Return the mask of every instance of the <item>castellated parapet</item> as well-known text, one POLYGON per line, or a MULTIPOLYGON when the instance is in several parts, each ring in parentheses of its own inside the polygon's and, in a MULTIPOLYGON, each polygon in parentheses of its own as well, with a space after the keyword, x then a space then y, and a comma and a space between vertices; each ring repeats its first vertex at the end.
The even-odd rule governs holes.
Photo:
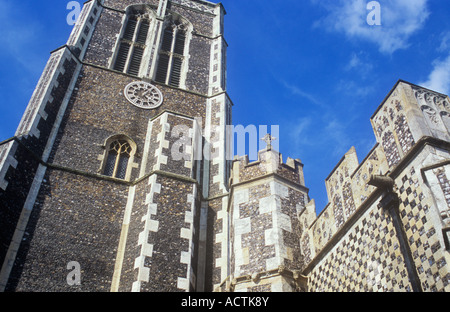
POLYGON ((284 164, 283 162, 282 155, 276 151, 270 148, 258 152, 258 160, 250 163, 248 156, 235 157, 232 170, 232 179, 231 184, 233 185, 250 181, 255 178, 260 178, 265 175, 271 174, 275 174, 295 184, 304 185, 303 165, 299 159, 288 158, 284 164))
POLYGON ((448 96, 399 80, 370 119, 375 133, 376 143, 366 157, 360 162, 353 146, 344 156, 325 180, 329 203, 316 218, 312 212, 312 207, 299 217, 302 225, 301 251, 306 265, 301 272, 309 277, 308 291, 449 291, 450 284, 448 243, 450 198, 448 176, 450 172, 449 159, 450 102, 448 96), (392 188, 381 187, 372 182, 374 175, 392 181, 392 188))
POLYGON ((231 274, 228 280, 220 286, 224 289, 238 291, 251 289, 258 291, 293 291, 300 288, 300 276, 298 270, 302 267, 303 263, 300 247, 301 230, 298 217, 304 210, 308 201, 308 189, 304 186, 303 167, 300 161, 289 158, 284 164, 280 153, 270 148, 258 152, 258 160, 250 163, 247 156, 237 157, 233 163, 230 185, 231 192, 229 197, 230 237, 231 254, 230 256, 231 274))
POLYGON ((303 175, 303 163, 290 158, 283 164, 281 154, 269 148, 259 152, 257 161, 250 163, 247 156, 235 157, 231 174, 229 202, 230 276, 216 290, 225 291, 450 291, 449 257, 450 175, 450 117, 450 102, 448 96, 399 80, 371 118, 377 143, 360 163, 354 146, 345 154, 325 180, 329 203, 317 216, 315 202, 309 198, 303 175))

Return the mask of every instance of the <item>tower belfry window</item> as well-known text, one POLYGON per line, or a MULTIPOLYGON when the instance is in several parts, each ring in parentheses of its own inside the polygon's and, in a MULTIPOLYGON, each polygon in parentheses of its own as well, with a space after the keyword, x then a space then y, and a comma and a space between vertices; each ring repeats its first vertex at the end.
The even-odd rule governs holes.
POLYGON ((183 64, 185 52, 186 34, 186 27, 182 24, 170 24, 164 31, 159 55, 159 59, 155 79, 158 82, 166 84, 175 87, 179 87, 180 85, 183 64))
POLYGON ((127 20, 123 34, 119 44, 113 68, 115 70, 127 73, 135 76, 139 75, 143 57, 147 45, 147 41, 150 25, 150 19, 145 15, 132 15, 127 20))

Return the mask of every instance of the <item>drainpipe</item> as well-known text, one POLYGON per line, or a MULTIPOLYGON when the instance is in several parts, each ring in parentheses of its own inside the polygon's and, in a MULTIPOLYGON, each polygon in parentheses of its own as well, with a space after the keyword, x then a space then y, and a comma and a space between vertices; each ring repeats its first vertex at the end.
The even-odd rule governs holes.
POLYGON ((402 223, 399 211, 400 201, 398 194, 394 190, 395 181, 391 177, 376 175, 372 175, 368 183, 370 185, 374 186, 383 191, 383 196, 378 207, 388 212, 392 218, 394 226, 396 230, 398 240, 399 240, 401 252, 404 257, 408 275, 410 281, 414 292, 423 292, 415 263, 412 254, 405 230, 402 223))

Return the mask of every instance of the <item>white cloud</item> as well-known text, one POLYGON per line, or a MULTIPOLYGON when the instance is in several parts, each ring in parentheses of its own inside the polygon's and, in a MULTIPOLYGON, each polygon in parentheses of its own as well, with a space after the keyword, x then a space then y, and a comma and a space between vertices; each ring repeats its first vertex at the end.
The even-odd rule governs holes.
POLYGON ((433 68, 426 81, 419 83, 421 85, 429 89, 442 93, 446 94, 450 94, 450 55, 448 55, 446 59, 442 60, 435 60, 433 63, 433 68))
MULTIPOLYGON (((335 88, 339 93, 344 94, 353 98, 362 99, 360 98, 364 99, 376 90, 372 84, 362 84, 353 80, 346 80, 342 79, 342 80, 336 82, 336 86, 335 88)), ((362 102, 355 102, 354 104, 359 106, 362 102)))
POLYGON ((311 136, 310 132, 314 123, 310 117, 301 117, 293 122, 287 122, 288 128, 288 133, 289 140, 297 146, 303 147, 311 144, 311 136))
POLYGON ((359 57, 354 53, 353 53, 351 58, 349 62, 346 67, 346 70, 350 70, 355 68, 359 68, 363 63, 359 57))
POLYGON ((329 121, 324 130, 325 135, 326 133, 329 148, 332 155, 336 156, 340 156, 344 154, 350 147, 351 143, 348 131, 347 126, 339 120, 334 119, 329 121))
POLYGON ((290 84, 285 81, 281 81, 285 88, 289 90, 293 95, 299 96, 306 99, 311 103, 316 105, 320 107, 324 107, 323 103, 313 95, 304 91, 297 86, 292 84, 290 84))
POLYGON ((391 54, 397 50, 407 48, 409 44, 410 37, 423 26, 429 15, 427 8, 427 0, 401 0, 379 1, 381 8, 381 25, 370 26, 367 22, 367 16, 371 11, 367 9, 368 0, 311 0, 314 3, 323 5, 329 14, 314 25, 317 27, 323 27, 328 30, 343 33, 348 37, 366 40, 377 44, 381 53, 391 54))
MULTIPOLYGON (((284 122, 287 128, 286 136, 293 145, 301 149, 297 153, 304 154, 304 147, 310 147, 319 148, 325 150, 334 157, 343 155, 352 145, 350 139, 352 137, 351 130, 351 126, 358 118, 358 114, 348 114, 347 112, 352 111, 352 107, 362 104, 358 101, 353 101, 346 103, 345 110, 336 110, 336 100, 328 103, 321 101, 320 97, 316 96, 304 91, 298 86, 282 81, 285 88, 289 91, 291 95, 304 99, 310 104, 314 104, 314 108, 310 107, 307 114, 293 120, 289 119, 284 122), (344 113, 346 118, 341 118, 344 113)), ((356 81, 348 81, 340 80, 335 91, 341 95, 348 96, 352 98, 361 98, 366 96, 373 91, 373 87, 369 86, 362 87, 356 81)), ((348 63, 350 67, 361 65, 362 61, 356 57, 348 63)))
POLYGON ((449 32, 445 32, 441 34, 441 43, 437 50, 440 52, 445 52, 449 50, 450 46, 450 30, 449 32))
POLYGON ((372 61, 367 58, 364 54, 360 52, 359 54, 354 53, 352 54, 350 59, 346 66, 344 68, 345 71, 353 71, 359 73, 360 77, 364 79, 368 78, 371 74, 374 66, 373 65, 372 61))
POLYGON ((309 117, 301 117, 303 118, 299 118, 291 130, 292 135, 297 136, 297 137, 305 135, 305 132, 309 129, 313 122, 313 120, 309 117))
POLYGON ((437 49, 437 51, 447 53, 446 58, 435 59, 432 64, 433 68, 429 74, 427 80, 420 83, 419 84, 425 87, 438 92, 446 94, 450 94, 450 55, 449 51, 450 43, 450 32, 444 32, 440 35, 441 41, 440 45, 437 49))

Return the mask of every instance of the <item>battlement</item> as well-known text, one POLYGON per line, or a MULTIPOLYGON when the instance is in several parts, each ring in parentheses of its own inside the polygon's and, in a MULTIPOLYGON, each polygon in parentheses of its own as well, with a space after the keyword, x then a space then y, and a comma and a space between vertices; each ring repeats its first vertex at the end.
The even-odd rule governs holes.
MULTIPOLYGON (((400 209, 404 215, 410 209, 420 209, 417 214, 430 211, 434 201, 443 203, 434 208, 441 216, 444 225, 447 214, 448 204, 444 203, 446 191, 448 194, 447 181, 448 146, 450 123, 450 104, 448 96, 400 80, 392 89, 373 115, 371 121, 377 143, 360 163, 354 146, 342 157, 325 181, 329 203, 316 218, 312 217, 311 208, 300 216, 300 222, 307 228, 302 237, 302 252, 305 257, 305 263, 316 261, 328 252, 330 247, 338 244, 339 240, 347 231, 358 230, 361 226, 352 229, 353 224, 359 220, 360 216, 370 211, 368 219, 376 217, 384 218, 380 208, 382 204, 377 202, 380 198, 377 188, 369 183, 372 176, 376 175, 388 177, 394 181, 394 192, 400 196, 400 209), (428 183, 435 186, 428 190, 421 186, 428 183)), ((374 224, 381 221, 377 219, 374 224)), ((407 231, 407 235, 413 235, 407 231)))
POLYGON ((273 174, 275 174, 293 183, 303 186, 305 186, 303 170, 303 165, 299 159, 295 159, 288 157, 284 164, 282 154, 269 147, 258 152, 258 160, 250 163, 248 155, 242 156, 236 156, 233 162, 231 178, 231 184, 234 184, 246 182, 262 177, 273 174))
POLYGON ((281 154, 269 146, 265 149, 258 152, 258 161, 250 162, 248 156, 236 157, 233 163, 229 201, 230 230, 232 239, 231 262, 232 290, 237 291, 251 289, 269 291, 293 291, 299 287, 295 272, 300 269, 303 263, 300 248, 300 225, 298 217, 304 211, 309 200, 308 189, 304 186, 303 165, 300 160, 288 158, 284 164, 281 154))

